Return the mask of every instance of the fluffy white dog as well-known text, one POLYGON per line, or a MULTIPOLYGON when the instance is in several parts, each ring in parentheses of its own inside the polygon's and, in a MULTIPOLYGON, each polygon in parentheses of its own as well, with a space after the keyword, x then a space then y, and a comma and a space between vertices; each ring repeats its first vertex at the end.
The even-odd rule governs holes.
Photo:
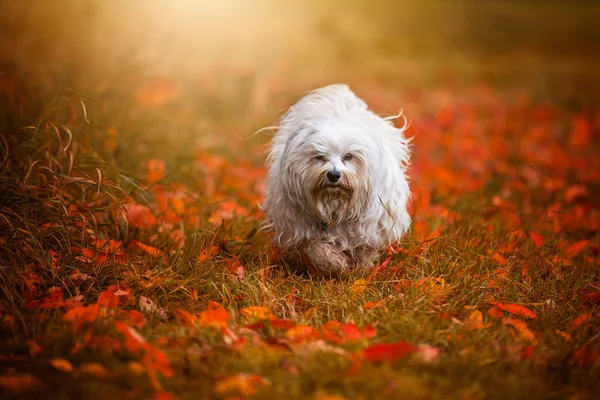
POLYGON ((288 262, 296 263, 316 274, 330 276, 338 276, 354 268, 369 267, 382 248, 400 239, 408 230, 411 222, 406 207, 410 192, 405 173, 409 158, 409 140, 402 135, 406 127, 396 128, 390 120, 398 117, 381 118, 368 109, 367 105, 352 92, 347 85, 332 85, 312 91, 291 107, 281 119, 278 131, 272 140, 268 164, 267 190, 264 208, 268 216, 267 226, 274 231, 274 240, 288 262))

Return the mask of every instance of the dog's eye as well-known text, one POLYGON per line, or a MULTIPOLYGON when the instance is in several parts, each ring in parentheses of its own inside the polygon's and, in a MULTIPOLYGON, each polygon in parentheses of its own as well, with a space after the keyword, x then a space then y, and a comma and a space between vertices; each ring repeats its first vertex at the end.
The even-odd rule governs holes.
POLYGON ((344 156, 343 158, 345 161, 349 161, 353 159, 353 155, 349 153, 345 155, 344 156))
POLYGON ((326 156, 322 155, 316 155, 315 158, 317 161, 327 161, 327 160, 326 156))

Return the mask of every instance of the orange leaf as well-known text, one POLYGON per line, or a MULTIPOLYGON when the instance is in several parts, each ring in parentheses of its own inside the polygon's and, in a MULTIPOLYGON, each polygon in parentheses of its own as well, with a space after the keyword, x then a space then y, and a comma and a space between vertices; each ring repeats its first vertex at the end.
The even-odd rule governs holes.
POLYGON ((488 309, 487 313, 493 318, 501 318, 504 316, 505 312, 500 308, 495 305, 488 309))
POLYGON ((140 228, 148 228, 157 224, 157 220, 153 213, 149 208, 139 204, 133 203, 128 203, 123 205, 123 207, 127 214, 128 218, 132 223, 140 228))
POLYGON ((109 374, 108 370, 102 365, 97 363, 91 362, 81 364, 78 368, 78 372, 102 378, 108 376, 109 374))
POLYGON ((490 304, 494 305, 499 308, 503 310, 512 314, 528 318, 534 319, 538 318, 534 312, 527 308, 523 306, 516 304, 506 303, 494 302, 490 302, 490 304))
POLYGON ((176 316, 178 320, 184 324, 184 325, 192 327, 196 325, 198 321, 198 317, 192 314, 185 310, 181 309, 177 309, 175 313, 176 316))
POLYGON ((370 361, 384 363, 382 362, 392 363, 411 354, 416 352, 418 348, 407 342, 397 342, 399 343, 387 344, 375 344, 369 346, 362 351, 363 356, 370 361))
POLYGON ((213 301, 209 301, 207 310, 201 312, 200 317, 200 325, 202 326, 223 327, 227 327, 229 319, 231 318, 230 314, 219 304, 213 301))
POLYGON ((496 262, 497 264, 501 265, 505 265, 507 264, 507 260, 506 259, 502 254, 495 252, 492 256, 492 260, 496 262))
POLYGON ((64 359, 60 358, 54 358, 50 360, 49 359, 49 364, 53 366, 55 368, 61 371, 66 372, 72 372, 74 369, 73 365, 68 361, 64 359))
POLYGON ((158 257, 162 254, 161 250, 152 246, 144 244, 136 240, 133 240, 130 245, 130 247, 133 246, 138 248, 142 250, 146 253, 154 257, 158 257))
POLYGON ((305 325, 297 325, 287 330, 286 334, 289 339, 297 342, 301 342, 314 339, 319 336, 318 332, 315 328, 305 325))
POLYGON ((252 306, 254 307, 249 307, 241 309, 240 312, 248 320, 272 320, 277 319, 276 317, 270 309, 266 307, 252 306))
POLYGON ((365 303, 362 307, 364 309, 373 309, 384 305, 386 301, 382 300, 378 300, 380 301, 373 301, 365 303))
POLYGON ((220 253, 220 249, 218 246, 212 245, 201 251, 198 257, 198 261, 201 263, 205 262, 209 260, 220 253))
POLYGON ((510 325, 514 327, 523 339, 535 342, 536 340, 534 333, 530 330, 525 322, 518 319, 510 318, 503 318, 502 323, 506 325, 510 325))

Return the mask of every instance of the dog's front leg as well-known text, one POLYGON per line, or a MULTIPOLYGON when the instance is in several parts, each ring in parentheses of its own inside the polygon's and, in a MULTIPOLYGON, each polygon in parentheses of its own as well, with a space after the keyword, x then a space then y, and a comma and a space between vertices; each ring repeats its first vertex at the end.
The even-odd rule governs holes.
POLYGON ((321 275, 329 277, 338 277, 347 272, 351 265, 350 260, 346 254, 333 244, 327 242, 317 241, 311 241, 302 246, 300 252, 303 264, 310 272, 317 275, 321 275))

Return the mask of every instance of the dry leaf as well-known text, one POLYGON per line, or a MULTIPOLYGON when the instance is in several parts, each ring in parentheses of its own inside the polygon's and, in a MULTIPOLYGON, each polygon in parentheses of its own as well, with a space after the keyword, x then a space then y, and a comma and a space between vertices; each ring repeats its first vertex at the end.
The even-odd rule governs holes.
POLYGON ((364 293, 367 288, 367 281, 364 279, 357 279, 353 284, 350 289, 350 292, 356 295, 364 293))
POLYGON ((166 311, 162 308, 156 305, 153 301, 148 298, 144 296, 139 296, 139 306, 141 311, 145 313, 151 314, 155 314, 162 319, 166 319, 168 315, 166 311))
POLYGON ((489 303, 501 309, 514 315, 520 316, 528 318, 534 319, 538 318, 534 312, 527 308, 523 306, 516 304, 507 303, 493 302, 489 303))
POLYGON ((54 358, 50 360, 49 359, 49 364, 53 366, 55 368, 61 371, 66 372, 72 372, 74 369, 73 365, 68 361, 64 359, 60 358, 54 358))

